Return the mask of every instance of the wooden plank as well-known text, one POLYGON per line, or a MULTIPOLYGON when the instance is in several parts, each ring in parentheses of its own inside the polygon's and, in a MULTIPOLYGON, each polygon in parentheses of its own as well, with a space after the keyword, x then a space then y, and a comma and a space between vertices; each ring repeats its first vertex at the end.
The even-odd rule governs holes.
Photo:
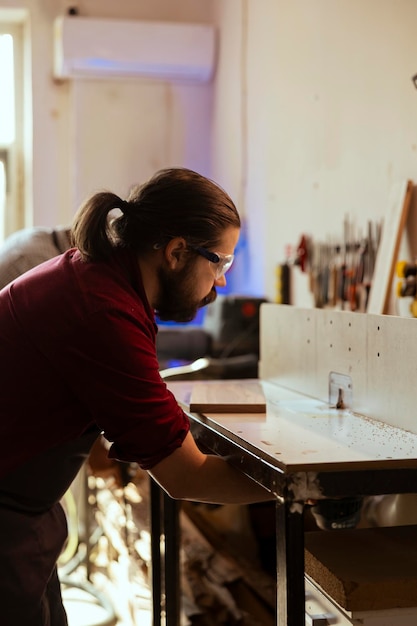
POLYGON ((412 195, 413 186, 412 181, 408 180, 394 185, 390 197, 389 205, 384 220, 381 239, 378 250, 368 304, 367 313, 376 314, 385 314, 389 313, 395 268, 398 257, 399 250, 407 218, 412 195))
POLYGON ((368 611, 415 607, 417 594, 417 576, 415 564, 417 557, 417 526, 367 528, 326 532, 314 531, 305 533, 305 571, 327 593, 347 611, 368 611))
POLYGON ((400 248, 399 255, 399 260, 405 260, 411 262, 417 259, 417 187, 414 183, 413 187, 409 210, 408 211, 408 215, 404 230, 404 234, 400 248))
POLYGON ((259 382, 242 379, 241 381, 208 381, 194 384, 193 387, 190 400, 190 411, 200 413, 208 412, 213 413, 266 413, 266 402, 262 387, 259 382))

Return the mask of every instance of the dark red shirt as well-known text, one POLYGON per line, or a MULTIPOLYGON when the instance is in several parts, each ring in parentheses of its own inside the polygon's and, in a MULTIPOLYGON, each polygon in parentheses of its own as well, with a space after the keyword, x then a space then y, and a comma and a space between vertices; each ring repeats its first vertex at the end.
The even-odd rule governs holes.
POLYGON ((0 477, 54 448, 58 448, 83 436, 95 424, 112 444, 110 455, 121 460, 138 463, 144 469, 151 468, 181 445, 189 429, 189 421, 160 377, 155 345, 156 329, 153 312, 148 304, 136 257, 127 251, 118 250, 109 261, 85 263, 74 249, 29 271, 0 292, 0 443, 0 477))

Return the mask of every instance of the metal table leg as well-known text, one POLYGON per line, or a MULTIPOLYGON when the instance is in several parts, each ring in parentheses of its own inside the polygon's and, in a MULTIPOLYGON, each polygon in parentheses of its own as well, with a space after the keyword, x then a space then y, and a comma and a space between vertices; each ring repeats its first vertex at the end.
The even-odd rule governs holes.
POLYGON ((277 503, 276 516, 277 548, 277 626, 305 626, 305 597, 304 574, 304 521, 303 508, 291 510, 294 504, 290 502, 277 503))
POLYGON ((166 619, 166 626, 177 626, 180 622, 180 567, 179 563, 180 543, 179 512, 180 505, 178 501, 172 499, 168 495, 164 494, 163 498, 164 506, 164 522, 165 544, 165 597, 166 619))
POLYGON ((161 614, 165 611, 165 626, 178 626, 180 619, 180 567, 179 562, 180 540, 179 515, 179 503, 168 496, 158 485, 154 480, 150 478, 151 555, 152 563, 152 596, 153 626, 161 626, 161 614), (161 555, 161 541, 162 537, 164 542, 164 553, 161 555))
POLYGON ((162 501, 161 493, 161 489, 153 479, 149 477, 150 483, 150 514, 151 556, 152 596, 152 606, 153 626, 161 626, 162 592, 162 578, 161 555, 160 545, 161 539, 161 521, 162 509, 161 505, 162 501))

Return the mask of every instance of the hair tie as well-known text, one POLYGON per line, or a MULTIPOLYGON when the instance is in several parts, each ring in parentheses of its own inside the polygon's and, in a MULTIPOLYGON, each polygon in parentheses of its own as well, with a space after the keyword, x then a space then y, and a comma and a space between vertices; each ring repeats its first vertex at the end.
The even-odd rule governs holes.
POLYGON ((130 207, 130 203, 127 201, 126 200, 122 200, 119 204, 119 208, 123 213, 127 213, 129 211, 130 207))

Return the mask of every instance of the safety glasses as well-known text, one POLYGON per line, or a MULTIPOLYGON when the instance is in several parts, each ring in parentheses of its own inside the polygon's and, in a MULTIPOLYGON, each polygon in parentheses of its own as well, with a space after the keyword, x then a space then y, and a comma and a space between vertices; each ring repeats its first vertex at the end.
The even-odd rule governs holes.
POLYGON ((219 280, 230 268, 233 262, 234 258, 234 254, 227 255, 220 253, 212 252, 201 246, 197 246, 189 245, 189 247, 202 256, 207 259, 210 263, 214 264, 215 276, 216 280, 219 280))

